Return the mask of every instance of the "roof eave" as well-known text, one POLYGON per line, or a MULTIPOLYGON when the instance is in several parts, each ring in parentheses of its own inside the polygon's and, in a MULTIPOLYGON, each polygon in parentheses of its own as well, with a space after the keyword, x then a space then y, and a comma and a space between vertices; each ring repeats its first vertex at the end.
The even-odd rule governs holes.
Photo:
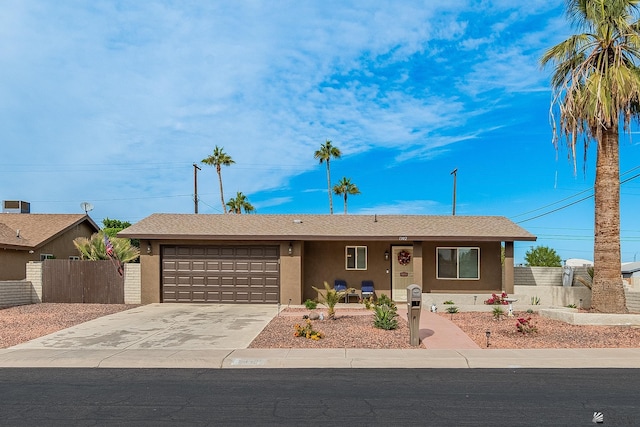
POLYGON ((209 235, 199 234, 191 235, 128 233, 119 232, 116 236, 124 238, 144 240, 193 240, 216 241, 227 241, 231 240, 242 241, 254 241, 258 240, 271 241, 285 241, 289 240, 298 241, 342 241, 346 240, 402 242, 407 241, 461 241, 476 242, 533 241, 538 239, 534 236, 422 236, 402 236, 402 240, 397 236, 372 236, 352 235, 336 236, 326 235, 322 236, 310 235, 209 235))

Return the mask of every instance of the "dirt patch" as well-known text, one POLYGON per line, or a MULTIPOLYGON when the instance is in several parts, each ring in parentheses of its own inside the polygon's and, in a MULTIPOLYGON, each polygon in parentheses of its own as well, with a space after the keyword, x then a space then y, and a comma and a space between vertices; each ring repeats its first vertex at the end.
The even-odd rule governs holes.
MULTIPOLYGON (((489 349, 564 348, 640 348, 640 328, 621 326, 598 326, 572 325, 533 314, 515 313, 516 317, 494 320, 493 314, 485 312, 465 312, 452 315, 445 313, 438 313, 447 319, 451 320, 482 348, 487 348, 486 330, 490 330, 489 349), (517 331, 516 324, 517 317, 531 318, 530 322, 536 327, 537 332, 525 335, 517 331)), ((360 348, 383 349, 397 348, 401 349, 412 348, 409 344, 409 333, 406 320, 400 315, 399 319, 400 327, 394 331, 385 331, 373 327, 373 313, 365 310, 348 312, 337 310, 337 320, 312 321, 315 330, 322 331, 326 337, 317 341, 294 336, 294 324, 303 324, 302 314, 308 314, 310 310, 298 309, 286 309, 281 315, 273 320, 251 344, 249 348, 360 348)))
POLYGON ((487 330, 491 332, 489 340, 490 348, 513 349, 541 348, 640 348, 640 328, 628 326, 610 326, 572 325, 564 322, 543 317, 537 314, 515 313, 515 317, 504 317, 500 320, 495 320, 491 313, 464 312, 451 315, 444 313, 438 314, 451 320, 482 348, 486 348, 487 339, 486 334, 487 330), (537 332, 524 335, 518 332, 516 324, 518 316, 525 319, 531 318, 530 322, 536 327, 537 332))
POLYGON ((112 304, 75 304, 53 303, 41 303, 0 309, 0 348, 7 348, 84 322, 139 306, 140 305, 112 304))
MULTIPOLYGON (((298 324, 304 326, 306 320, 302 319, 303 314, 308 314, 310 310, 286 309, 281 315, 273 319, 250 345, 249 348, 351 348, 374 349, 407 349, 414 348, 409 343, 409 330, 406 320, 399 315, 398 319, 399 327, 394 330, 385 330, 373 327, 373 312, 365 310, 344 311, 338 310, 334 320, 312 320, 313 329, 323 333, 325 337, 317 341, 301 337, 294 336, 294 326, 298 324)), ((314 310, 318 313, 322 313, 326 317, 326 310, 314 310)))

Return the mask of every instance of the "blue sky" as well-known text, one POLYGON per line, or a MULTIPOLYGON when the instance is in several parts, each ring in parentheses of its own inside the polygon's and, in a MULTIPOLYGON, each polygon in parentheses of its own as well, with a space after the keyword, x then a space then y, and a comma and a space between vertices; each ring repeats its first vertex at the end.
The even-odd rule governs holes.
MULTIPOLYGON (((193 164, 208 156, 219 144, 237 163, 222 170, 226 199, 241 190, 260 213, 328 213, 325 169, 312 155, 327 138, 343 151, 343 158, 332 162, 332 182, 349 176, 363 194, 349 198, 349 214, 450 214, 452 210, 453 169, 457 168, 457 215, 505 215, 539 237, 537 244, 553 247, 563 258, 593 258, 593 200, 589 199, 553 213, 543 214, 589 195, 594 181, 595 153, 591 148, 586 164, 580 154, 576 175, 565 148, 554 149, 549 121, 549 70, 542 70, 537 63, 544 50, 567 37, 573 31, 565 19, 562 0, 496 1, 446 0, 400 1, 90 1, 4 0, 0 28, 0 199, 30 201, 33 213, 80 213, 83 200, 95 205, 91 215, 98 223, 106 217, 135 222, 155 212, 193 213, 193 164)), ((622 261, 640 260, 640 178, 621 187, 622 261)), ((199 174, 200 213, 221 213, 215 168, 202 165, 199 174)), ((640 143, 633 136, 621 139, 621 169, 623 180, 640 173, 640 143)), ((516 243, 516 262, 521 262, 531 243, 516 243)), ((334 211, 342 213, 342 199, 334 197, 334 211)))

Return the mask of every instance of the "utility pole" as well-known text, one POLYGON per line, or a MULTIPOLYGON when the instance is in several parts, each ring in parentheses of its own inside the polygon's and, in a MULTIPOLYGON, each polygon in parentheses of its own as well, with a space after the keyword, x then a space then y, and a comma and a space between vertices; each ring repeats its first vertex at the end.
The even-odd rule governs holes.
POLYGON ((457 168, 456 168, 449 174, 453 175, 453 204, 452 215, 455 216, 456 212, 456 184, 457 172, 457 168))
POLYGON ((197 171, 202 169, 195 163, 193 164, 194 170, 194 213, 198 215, 198 201, 197 182, 197 171))

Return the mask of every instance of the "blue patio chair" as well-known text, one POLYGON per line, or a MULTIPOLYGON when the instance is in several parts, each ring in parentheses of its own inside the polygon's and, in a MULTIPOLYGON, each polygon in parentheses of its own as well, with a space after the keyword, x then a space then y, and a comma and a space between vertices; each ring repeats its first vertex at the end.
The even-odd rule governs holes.
POLYGON ((361 296, 363 299, 367 298, 375 296, 374 295, 374 282, 370 280, 363 280, 361 284, 361 296))
MULTIPOLYGON (((345 280, 337 279, 336 279, 334 283, 334 290, 337 292, 342 291, 346 291, 347 289, 347 284, 345 280)), ((346 293, 345 292, 345 298, 344 296, 345 302, 347 301, 346 293)))

